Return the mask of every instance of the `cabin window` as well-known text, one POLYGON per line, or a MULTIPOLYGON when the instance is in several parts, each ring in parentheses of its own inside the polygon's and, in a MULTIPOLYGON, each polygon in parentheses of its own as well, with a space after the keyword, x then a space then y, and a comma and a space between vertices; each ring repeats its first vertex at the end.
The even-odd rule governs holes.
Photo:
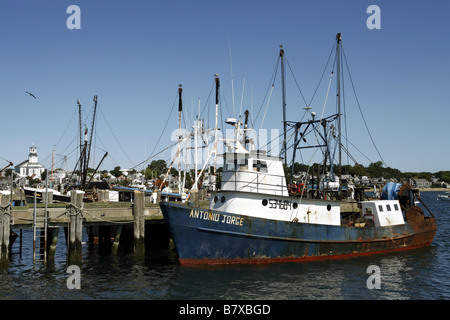
POLYGON ((224 171, 233 171, 244 170, 248 170, 248 155, 227 155, 225 158, 225 162, 224 171))
POLYGON ((396 204, 394 204, 394 207, 395 211, 399 211, 398 205, 396 204))
POLYGON ((383 212, 383 206, 381 205, 379 205, 378 208, 380 212, 383 212))
POLYGON ((236 171, 237 167, 237 160, 233 161, 235 162, 227 162, 226 164, 225 171, 236 171))
POLYGON ((386 205, 387 211, 391 211, 391 209, 390 205, 386 205))
POLYGON ((246 158, 244 163, 240 163, 239 166, 239 170, 243 171, 247 171, 249 170, 248 165, 248 158, 247 160, 246 158))
POLYGON ((267 173, 267 165, 265 161, 257 160, 256 159, 256 164, 255 162, 254 167, 256 167, 256 171, 258 172, 262 172, 267 173))

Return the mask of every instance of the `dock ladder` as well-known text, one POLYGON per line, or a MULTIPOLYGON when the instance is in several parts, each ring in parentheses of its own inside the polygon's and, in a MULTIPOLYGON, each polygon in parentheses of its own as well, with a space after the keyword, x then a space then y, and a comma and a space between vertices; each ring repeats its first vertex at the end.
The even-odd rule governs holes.
POLYGON ((40 210, 37 210, 36 205, 36 190, 34 193, 34 199, 33 222, 33 262, 47 262, 47 233, 48 225, 47 227, 48 216, 47 212, 48 194, 49 193, 45 192, 45 207, 44 211, 40 210))

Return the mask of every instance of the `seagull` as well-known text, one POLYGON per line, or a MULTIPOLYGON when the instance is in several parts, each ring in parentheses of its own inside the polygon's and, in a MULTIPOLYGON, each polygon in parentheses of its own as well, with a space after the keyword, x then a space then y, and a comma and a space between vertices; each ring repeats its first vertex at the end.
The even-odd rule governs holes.
POLYGON ((36 96, 33 94, 27 91, 25 92, 31 96, 36 99, 36 96))

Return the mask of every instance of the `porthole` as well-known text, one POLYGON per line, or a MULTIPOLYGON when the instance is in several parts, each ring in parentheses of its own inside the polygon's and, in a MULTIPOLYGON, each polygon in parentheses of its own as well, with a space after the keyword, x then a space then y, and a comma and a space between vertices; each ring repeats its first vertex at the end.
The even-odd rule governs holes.
POLYGON ((331 207, 332 208, 330 204, 327 205, 327 210, 330 211, 331 211, 331 207))
POLYGON ((215 202, 213 203, 217 203, 218 202, 218 198, 219 197, 215 196, 213 201, 215 202))
POLYGON ((225 201, 225 196, 222 196, 221 199, 221 203, 224 203, 225 201))
POLYGON ((298 205, 295 201, 293 204, 293 208, 296 209, 298 208, 298 205))
POLYGON ((263 199, 262 201, 262 205, 265 206, 267 206, 268 202, 268 200, 267 199, 263 199))

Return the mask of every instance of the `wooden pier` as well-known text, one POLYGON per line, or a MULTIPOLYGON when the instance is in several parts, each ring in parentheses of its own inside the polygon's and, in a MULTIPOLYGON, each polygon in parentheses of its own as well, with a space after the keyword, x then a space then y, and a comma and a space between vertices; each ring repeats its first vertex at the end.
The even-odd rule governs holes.
POLYGON ((51 203, 51 194, 47 195, 48 202, 23 206, 13 206, 10 195, 0 194, 0 264, 8 264, 10 253, 10 244, 11 230, 24 229, 34 229, 33 253, 36 249, 36 260, 50 261, 54 260, 58 236, 60 228, 64 228, 66 239, 66 243, 62 245, 67 247, 67 257, 69 262, 81 262, 82 252, 82 242, 83 226, 87 232, 90 243, 98 246, 100 251, 116 254, 120 251, 141 255, 145 254, 146 248, 168 248, 170 237, 158 204, 145 202, 144 192, 134 190, 133 202, 83 202, 84 192, 72 192, 70 203, 51 203))

